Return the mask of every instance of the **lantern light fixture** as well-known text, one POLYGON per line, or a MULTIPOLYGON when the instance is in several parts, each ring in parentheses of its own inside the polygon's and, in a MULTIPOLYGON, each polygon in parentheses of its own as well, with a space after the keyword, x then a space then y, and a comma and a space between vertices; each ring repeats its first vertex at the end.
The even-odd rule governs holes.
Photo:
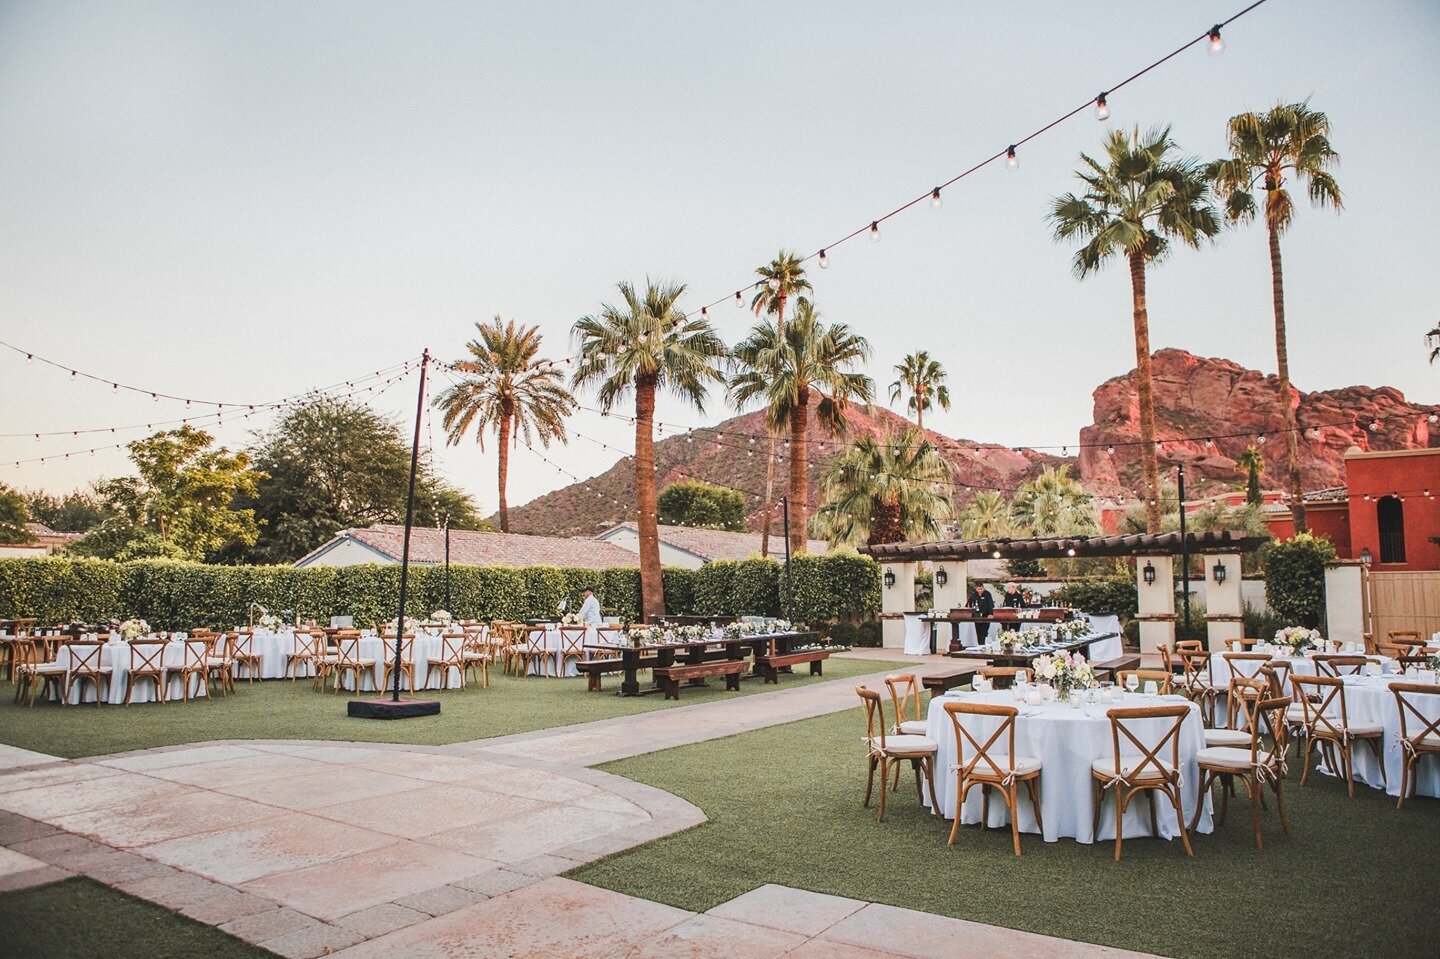
POLYGON ((1156 580, 1156 571, 1152 563, 1148 559, 1143 570, 1143 578, 1146 585, 1153 585, 1156 580))
POLYGON ((1228 572, 1225 564, 1221 561, 1217 560, 1212 569, 1212 575, 1214 580, 1217 585, 1223 585, 1226 580, 1228 572))
POLYGON ((935 570, 934 577, 935 586, 943 588, 948 582, 948 574, 943 567, 939 567, 935 570))
POLYGON ((896 582, 896 577, 892 569, 888 568, 884 572, 883 582, 886 589, 893 588, 896 582))

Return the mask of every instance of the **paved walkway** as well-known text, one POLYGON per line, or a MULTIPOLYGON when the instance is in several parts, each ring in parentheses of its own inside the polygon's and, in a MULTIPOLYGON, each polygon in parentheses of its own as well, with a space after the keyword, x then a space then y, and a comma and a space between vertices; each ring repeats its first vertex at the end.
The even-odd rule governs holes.
POLYGON ((72 762, 0 746, 0 892, 80 873, 208 923, 283 956, 412 957, 724 956, 936 959, 1009 953, 1057 957, 1125 955, 1109 949, 769 885, 700 915, 557 878, 576 866, 704 822, 701 810, 669 793, 588 767, 597 763, 855 707, 854 685, 880 685, 884 673, 574 726, 440 747, 304 742, 241 741, 180 746, 72 762))

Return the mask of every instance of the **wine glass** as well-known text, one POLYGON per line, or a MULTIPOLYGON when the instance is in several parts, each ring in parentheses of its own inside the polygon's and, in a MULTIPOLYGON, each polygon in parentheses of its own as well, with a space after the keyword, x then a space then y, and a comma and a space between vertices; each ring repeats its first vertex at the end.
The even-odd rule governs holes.
POLYGON ((1136 693, 1140 686, 1140 679, 1138 675, 1132 672, 1126 677, 1125 684, 1127 691, 1132 694, 1136 693))

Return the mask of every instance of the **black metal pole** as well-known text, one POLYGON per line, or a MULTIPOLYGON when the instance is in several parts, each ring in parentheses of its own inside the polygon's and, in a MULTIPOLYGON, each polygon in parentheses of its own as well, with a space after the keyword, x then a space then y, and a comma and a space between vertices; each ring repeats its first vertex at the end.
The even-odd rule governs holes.
POLYGON ((1185 482, 1183 464, 1177 464, 1178 481, 1179 517, 1179 531, 1181 536, 1182 596, 1182 603, 1185 627, 1189 629, 1191 625, 1190 618, 1190 597, 1188 559, 1188 542, 1185 503, 1185 482))
POLYGON ((785 583, 785 618, 792 621, 793 599, 793 590, 791 572, 791 548, 789 538, 789 519, 788 496, 782 496, 782 513, 784 528, 785 556, 784 561, 785 583))
POLYGON ((445 571, 445 610, 453 614, 451 596, 450 555, 450 517, 448 513, 444 516, 445 571))
POLYGON ((399 612, 397 618, 397 632, 394 651, 394 677, 392 701, 399 702, 400 679, 402 660, 402 640, 405 629, 405 612, 408 584, 408 567, 410 552, 411 531, 414 515, 414 505, 422 422, 426 392, 426 380, 430 356, 427 348, 422 355, 413 443, 407 496, 406 513, 402 550, 402 565, 399 588, 399 612))

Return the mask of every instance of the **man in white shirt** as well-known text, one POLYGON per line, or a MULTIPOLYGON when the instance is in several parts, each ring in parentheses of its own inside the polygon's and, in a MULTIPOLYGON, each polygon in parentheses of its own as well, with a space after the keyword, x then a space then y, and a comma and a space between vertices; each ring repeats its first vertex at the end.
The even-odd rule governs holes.
POLYGON ((580 623, 589 626, 597 626, 602 624, 603 620, 600 604, 594 595, 592 590, 587 588, 583 591, 584 599, 579 612, 580 623))

